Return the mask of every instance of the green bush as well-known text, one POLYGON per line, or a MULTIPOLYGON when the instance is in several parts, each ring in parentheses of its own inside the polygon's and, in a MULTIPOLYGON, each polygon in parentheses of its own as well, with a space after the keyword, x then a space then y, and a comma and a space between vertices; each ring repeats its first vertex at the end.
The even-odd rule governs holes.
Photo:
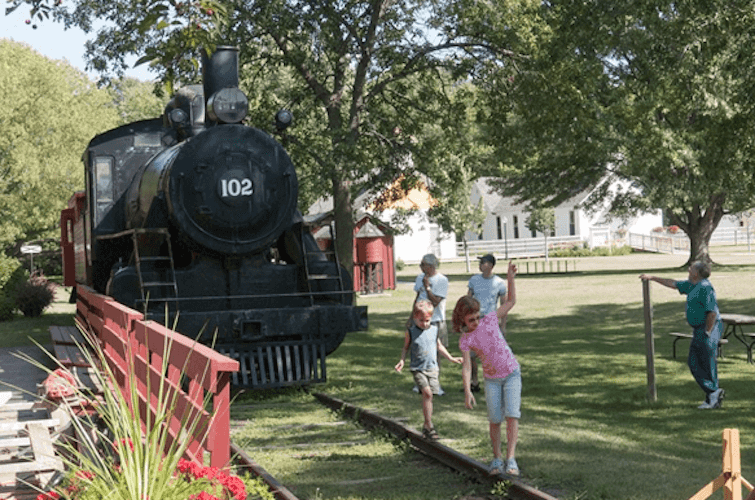
POLYGON ((403 260, 402 259, 398 259, 395 263, 395 266, 397 271, 401 271, 405 268, 405 264, 403 260))
POLYGON ((0 290, 0 321, 8 321, 14 319, 14 312, 16 308, 14 299, 6 295, 4 291, 0 290))
POLYGON ((562 258, 600 256, 610 256, 627 255, 633 252, 632 247, 624 246, 611 248, 607 247, 596 247, 590 250, 585 244, 580 246, 576 246, 569 248, 554 249, 549 252, 549 256, 553 258, 561 257, 562 258))
POLYGON ((12 291, 17 283, 26 279, 26 276, 19 280, 19 276, 25 272, 20 261, 14 258, 7 256, 0 251, 0 290, 12 291))
POLYGON ((26 281, 28 276, 28 272, 23 267, 20 261, 14 258, 7 256, 0 252, 0 321, 8 321, 13 319, 16 307, 15 294, 18 285, 26 281))
POLYGON ((16 287, 15 300, 15 305, 26 317, 37 317, 53 302, 55 294, 55 284, 49 281, 41 275, 34 275, 27 281, 23 282, 16 287))

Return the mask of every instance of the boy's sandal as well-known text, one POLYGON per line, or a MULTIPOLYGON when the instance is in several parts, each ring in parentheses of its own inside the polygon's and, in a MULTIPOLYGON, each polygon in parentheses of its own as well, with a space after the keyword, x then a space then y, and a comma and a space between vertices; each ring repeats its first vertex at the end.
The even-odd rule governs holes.
POLYGON ((505 470, 506 474, 512 475, 515 476, 519 476, 520 472, 516 461, 515 458, 511 458, 506 460, 506 466, 505 470))
POLYGON ((489 472, 492 475, 496 475, 501 473, 503 469, 503 461, 499 458, 494 458, 490 465, 489 472))
POLYGON ((434 427, 430 429, 423 428, 423 437, 429 440, 435 441, 439 439, 439 436, 437 432, 434 427))

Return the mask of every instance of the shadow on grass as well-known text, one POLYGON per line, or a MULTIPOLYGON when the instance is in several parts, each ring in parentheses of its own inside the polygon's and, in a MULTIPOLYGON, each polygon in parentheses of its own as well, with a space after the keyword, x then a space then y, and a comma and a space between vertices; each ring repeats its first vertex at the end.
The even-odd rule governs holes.
MULTIPOLYGON (((691 331, 685 320, 685 298, 680 295, 673 300, 653 304, 657 402, 648 402, 643 304, 608 302, 573 306, 568 313, 536 318, 513 314, 509 321, 508 341, 523 367, 522 459, 519 465, 528 468, 528 476, 549 483, 549 477, 557 477, 557 486, 571 488, 562 479, 569 476, 578 489, 591 490, 590 498, 615 498, 616 487, 607 478, 616 478, 616 469, 631 468, 617 476, 631 488, 646 477, 666 493, 685 496, 678 491, 686 471, 712 470, 711 476, 683 484, 689 494, 720 473, 720 431, 725 428, 755 429, 755 404, 750 397, 755 365, 747 364, 745 347, 732 340, 724 349, 725 358, 719 360, 720 379, 728 394, 724 411, 701 412, 697 408, 704 395, 693 379, 686 364, 688 342, 677 343, 677 359, 671 357, 672 338, 666 333, 691 331), (679 482, 664 480, 662 469, 678 478, 679 482)), ((328 392, 356 404, 363 402, 386 416, 407 416, 415 428, 421 425, 420 399, 411 391, 411 375, 390 373, 400 354, 403 336, 399 326, 406 320, 407 311, 370 313, 371 331, 350 334, 329 362, 328 392)), ((463 409, 460 369, 443 360, 440 380, 449 395, 433 400, 440 433, 476 438, 470 450, 461 450, 485 458, 487 451, 484 395, 478 395, 478 408, 473 412, 463 409)), ((755 314, 755 304, 750 298, 721 300, 720 307, 726 313, 755 314)), ((742 450, 755 450, 755 435, 742 438, 742 450)), ((451 333, 451 352, 458 354, 457 334, 451 333)))

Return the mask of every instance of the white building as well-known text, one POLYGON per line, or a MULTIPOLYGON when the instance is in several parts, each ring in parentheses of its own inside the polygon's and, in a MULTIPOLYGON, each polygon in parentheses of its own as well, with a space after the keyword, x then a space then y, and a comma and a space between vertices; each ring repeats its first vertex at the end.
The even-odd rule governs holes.
MULTIPOLYGON (((641 234, 650 234, 653 229, 662 225, 662 216, 660 210, 623 220, 609 218, 605 209, 590 213, 579 207, 589 194, 585 192, 563 203, 555 208, 555 229, 548 237, 571 237, 575 240, 591 242, 591 246, 600 243, 595 241, 597 233, 608 234, 608 230, 615 232, 621 230, 641 234)), ((527 226, 527 220, 530 214, 522 205, 515 204, 512 198, 504 197, 492 191, 487 178, 481 178, 474 183, 470 199, 472 204, 477 204, 482 198, 484 210, 488 213, 480 233, 469 231, 466 240, 507 240, 515 244, 518 240, 535 239, 543 239, 544 235, 539 232, 532 232, 527 226)))
MULTIPOLYGON (((390 226, 398 210, 407 210, 411 213, 405 221, 405 226, 409 228, 404 234, 394 234, 394 260, 409 263, 417 263, 426 253, 434 253, 442 262, 461 258, 453 233, 444 233, 438 224, 430 220, 427 213, 435 202, 423 184, 405 193, 397 182, 385 191, 386 195, 376 202, 365 196, 359 196, 353 201, 359 220, 364 212, 371 214, 390 226)), ((522 206, 514 204, 511 198, 504 197, 492 192, 486 178, 474 182, 469 202, 476 205, 482 197, 484 209, 488 214, 479 233, 471 230, 467 232, 467 242, 505 242, 512 250, 520 243, 520 252, 515 252, 522 255, 540 252, 542 246, 533 247, 534 241, 544 241, 544 235, 538 232, 533 234, 527 227, 526 221, 530 213, 522 206)), ((605 210, 590 214, 578 206, 586 198, 587 193, 577 196, 555 208, 556 227, 552 234, 547 235, 563 242, 587 242, 589 246, 609 245, 614 232, 621 230, 639 234, 651 234, 652 230, 662 225, 662 218, 660 210, 626 220, 607 220, 605 210)), ((333 209, 332 198, 325 198, 310 207, 309 215, 328 212, 333 209)), ((500 253, 498 249, 485 249, 483 252, 492 251, 500 253)))

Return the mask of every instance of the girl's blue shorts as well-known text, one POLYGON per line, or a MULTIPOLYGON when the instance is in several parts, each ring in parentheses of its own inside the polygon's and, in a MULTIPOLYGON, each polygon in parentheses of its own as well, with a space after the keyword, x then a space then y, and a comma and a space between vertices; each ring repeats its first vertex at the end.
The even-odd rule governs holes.
POLYGON ((516 370, 504 378, 492 379, 485 378, 485 394, 489 421, 492 423, 501 423, 504 418, 515 418, 519 419, 521 416, 521 393, 522 387, 521 370, 516 370))

